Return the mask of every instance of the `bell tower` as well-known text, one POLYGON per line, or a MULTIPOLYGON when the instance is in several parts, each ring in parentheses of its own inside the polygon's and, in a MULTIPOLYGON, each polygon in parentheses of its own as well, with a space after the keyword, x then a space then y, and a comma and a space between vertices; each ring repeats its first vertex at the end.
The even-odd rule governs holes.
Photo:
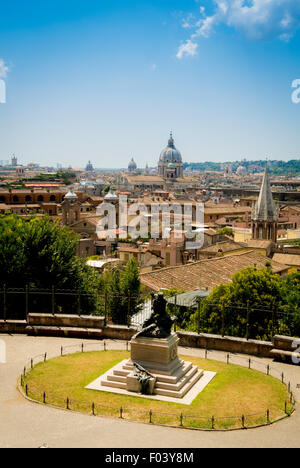
POLYGON ((71 188, 69 192, 68 192, 64 198, 64 200, 61 205, 62 207, 62 219, 63 225, 71 225, 80 220, 80 203, 77 196, 73 191, 71 188))
POLYGON ((275 204, 272 193, 271 188, 269 176, 268 165, 266 167, 264 175, 261 189, 258 201, 255 206, 252 215, 252 238, 255 240, 270 240, 275 243, 277 242, 278 224, 278 219, 279 215, 278 210, 275 204))

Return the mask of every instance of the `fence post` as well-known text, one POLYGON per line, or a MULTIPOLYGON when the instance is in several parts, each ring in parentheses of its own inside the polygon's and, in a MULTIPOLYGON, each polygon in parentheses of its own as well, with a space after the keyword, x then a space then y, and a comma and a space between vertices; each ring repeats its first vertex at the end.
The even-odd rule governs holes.
POLYGON ((151 425, 152 421, 152 410, 150 410, 149 413, 149 422, 151 425))
POLYGON ((275 304, 272 308, 272 338, 274 337, 275 333, 275 323, 276 315, 276 311, 275 304))
POLYGON ((3 286, 3 315, 4 321, 6 321, 7 315, 7 291, 5 283, 3 286))
POLYGON ((29 287, 30 286, 26 285, 25 290, 25 307, 26 321, 28 324, 29 307, 29 287))
POLYGON ((181 412, 180 417, 180 427, 183 427, 183 415, 181 412))
POLYGON ((270 411, 268 408, 267 413, 267 423, 270 424, 270 411))
POLYGON ((228 365, 230 360, 230 356, 228 353, 227 355, 227 363, 228 365))
POLYGON ((285 414, 287 414, 287 401, 285 401, 285 414))
POLYGON ((51 296, 52 296, 51 302, 52 306, 52 315, 55 315, 55 289, 53 285, 52 287, 52 292, 51 296))
POLYGON ((127 320, 127 325, 129 329, 130 327, 131 321, 130 317, 131 315, 131 293, 129 289, 128 292, 128 303, 127 320))
POLYGON ((249 359, 249 369, 251 369, 251 359, 249 359))
POLYGON ((28 384, 26 384, 25 389, 26 396, 28 396, 28 384))
POLYGON ((198 312, 197 316, 198 320, 197 329, 199 335, 201 331, 200 320, 201 322, 201 301, 200 296, 198 299, 197 297, 198 305, 198 312))
MULTIPOLYGON (((177 295, 175 295, 175 300, 174 298, 175 302, 175 316, 177 319, 177 295)), ((174 326, 174 330, 176 333, 177 329, 177 321, 176 319, 174 326)))
POLYGON ((63 356, 63 346, 61 346, 61 356, 63 356))
POLYGON ((106 328, 107 324, 107 291, 105 291, 104 300, 104 310, 105 314, 104 325, 106 328))
POLYGON ((270 366, 268 363, 267 370, 267 374, 269 377, 270 373, 270 366))
POLYGON ((221 308, 222 312, 222 337, 226 336, 225 335, 225 314, 224 307, 222 304, 221 308))
POLYGON ((81 312, 81 293, 79 289, 78 291, 78 295, 77 310, 78 315, 80 318, 81 312))
POLYGON ((92 415, 95 416, 95 404, 93 401, 92 406, 92 415))
POLYGON ((84 350, 84 343, 82 343, 81 347, 81 351, 83 354, 84 350))
POLYGON ((46 394, 44 391, 43 396, 43 403, 46 404, 46 394))
POLYGON ((284 373, 282 373, 282 383, 284 383, 284 373))
POLYGON ((249 301, 247 301, 247 317, 246 334, 246 338, 248 342, 249 340, 249 335, 250 319, 250 308, 249 301))
POLYGON ((47 353, 45 353, 44 358, 44 362, 46 362, 47 358, 47 353))
POLYGON ((215 427, 215 419, 213 415, 212 418, 212 422, 211 420, 212 424, 212 428, 214 431, 215 427))
POLYGON ((242 415, 242 428, 245 429, 245 417, 246 416, 242 415))

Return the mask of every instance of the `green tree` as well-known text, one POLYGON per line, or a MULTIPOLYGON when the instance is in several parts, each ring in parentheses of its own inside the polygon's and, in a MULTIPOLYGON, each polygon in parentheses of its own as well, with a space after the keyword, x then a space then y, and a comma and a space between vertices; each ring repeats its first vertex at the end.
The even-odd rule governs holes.
POLYGON ((139 274, 138 265, 133 257, 122 270, 117 269, 113 269, 105 274, 105 288, 108 293, 108 302, 110 310, 110 314, 114 323, 123 325, 127 325, 130 317, 140 311, 143 303, 142 294, 142 289, 139 274))
MULTIPOLYGON (((68 228, 60 226, 58 222, 52 222, 47 217, 39 218, 33 217, 28 220, 12 215, 0 216, 0 285, 4 284, 9 288, 24 288, 28 285, 31 289, 58 289, 82 291, 81 306, 85 313, 89 313, 95 310, 97 302, 96 295, 99 289, 99 278, 90 267, 88 267, 83 259, 79 259, 76 255, 78 236, 68 228)), ((56 299, 56 306, 65 312, 77 312, 77 298, 72 301, 69 296, 60 295, 56 299)), ((36 302, 37 311, 49 311, 49 297, 45 296, 43 300, 41 295, 36 302)), ((34 296, 32 296, 31 308, 34 306, 34 296)))
POLYGON ((105 283, 107 288, 105 288, 107 296, 110 313, 113 323, 118 324, 126 324, 127 317, 127 313, 124 305, 124 301, 122 296, 121 285, 121 277, 120 270, 116 269, 113 269, 107 273, 105 283))
MULTIPOLYGON (((257 339, 271 339, 273 330, 273 314, 280 309, 283 301, 282 295, 283 279, 278 275, 274 274, 270 268, 259 270, 252 268, 247 268, 233 276, 232 283, 221 285, 214 289, 211 295, 203 301, 203 305, 201 313, 200 322, 201 330, 210 333, 219 334, 223 331, 227 335, 252 338, 257 339)), ((278 313, 276 316, 278 329, 281 325, 278 313)), ((191 326, 197 321, 195 316, 191 322, 191 326)))
POLYGON ((282 308, 286 313, 284 320, 285 326, 290 329, 292 336, 300 336, 300 272, 296 272, 288 275, 286 280, 283 284, 282 289, 282 295, 284 303, 282 308))
POLYGON ((131 316, 139 312, 142 306, 142 301, 141 297, 142 289, 141 285, 138 265, 135 259, 131 258, 127 264, 122 274, 121 279, 121 290, 123 294, 125 303, 124 306, 126 306, 129 314, 131 316))
POLYGON ((234 237, 234 233, 232 229, 230 228, 225 228, 227 227, 221 229, 220 228, 217 232, 222 235, 227 236, 234 237))

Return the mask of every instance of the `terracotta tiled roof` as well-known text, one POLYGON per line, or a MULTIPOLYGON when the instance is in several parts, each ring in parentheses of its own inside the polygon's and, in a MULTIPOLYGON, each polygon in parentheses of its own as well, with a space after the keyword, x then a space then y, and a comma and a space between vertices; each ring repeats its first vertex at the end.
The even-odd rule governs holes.
POLYGON ((158 176, 152 176, 139 175, 135 176, 126 176, 127 179, 129 183, 134 184, 143 183, 147 183, 151 184, 152 183, 159 183, 164 184, 164 179, 158 176))
POLYGON ((211 246, 203 248, 201 251, 209 253, 216 253, 220 251, 225 252, 229 252, 237 250, 240 250, 246 248, 242 244, 231 241, 226 241, 224 242, 219 242, 211 246))
POLYGON ((205 214, 211 215, 212 214, 225 214, 223 215, 230 214, 228 215, 234 214, 249 213, 253 212, 251 207, 235 207, 231 205, 223 206, 217 205, 215 206, 208 206, 210 207, 205 206, 204 210, 205 214))
MULTIPOLYGON (((242 254, 232 255, 225 257, 202 261, 180 266, 166 268, 141 275, 141 283, 153 290, 158 291, 162 289, 168 289, 172 287, 176 287, 181 290, 190 291, 207 288, 211 290, 221 284, 231 282, 233 275, 245 268, 256 266, 258 269, 265 268, 267 259, 260 254, 252 251, 242 254)), ((269 260, 275 273, 281 273, 288 270, 288 267, 273 260, 269 260)))
POLYGON ((273 260, 279 263, 291 266, 299 267, 300 265, 300 255, 284 254, 279 254, 279 253, 274 255, 273 260))
POLYGON ((247 243, 248 247, 253 248, 267 249, 274 243, 270 240, 249 240, 247 243))

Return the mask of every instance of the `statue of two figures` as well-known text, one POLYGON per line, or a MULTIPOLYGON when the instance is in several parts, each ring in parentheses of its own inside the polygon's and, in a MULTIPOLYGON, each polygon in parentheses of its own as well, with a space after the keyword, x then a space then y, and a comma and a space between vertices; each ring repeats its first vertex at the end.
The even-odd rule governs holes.
POLYGON ((153 312, 148 320, 145 321, 140 332, 136 334, 134 338, 142 337, 159 338, 164 339, 169 337, 173 326, 176 321, 176 317, 170 317, 166 310, 167 302, 162 292, 156 295, 152 294, 153 302, 152 304, 153 312))
MULTIPOLYGON (((161 292, 157 295, 152 294, 152 305, 153 311, 149 319, 145 321, 140 332, 135 335, 134 339, 141 337, 161 339, 165 339, 170 336, 173 326, 176 321, 176 317, 170 317, 166 310, 167 304, 163 294, 161 292)), ((140 365, 134 362, 134 375, 140 383, 141 389, 140 393, 144 395, 148 395, 153 393, 156 378, 140 365)))

